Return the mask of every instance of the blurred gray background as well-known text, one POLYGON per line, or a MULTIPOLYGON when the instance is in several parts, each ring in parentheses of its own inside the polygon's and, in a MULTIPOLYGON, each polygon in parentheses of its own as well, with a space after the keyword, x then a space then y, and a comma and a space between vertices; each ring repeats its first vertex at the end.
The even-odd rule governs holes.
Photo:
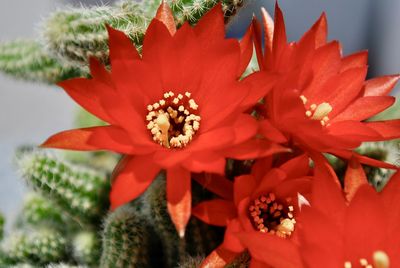
MULTIPOLYGON (((283 0, 279 2, 284 12, 290 41, 296 40, 307 30, 320 15, 322 11, 326 11, 329 23, 329 39, 338 39, 342 42, 345 54, 366 49, 370 50, 370 76, 400 73, 400 32, 398 26, 400 22, 400 0, 394 0, 338 0, 332 1, 310 0, 283 0)), ((5 213, 10 222, 15 216, 21 204, 23 195, 26 190, 22 181, 13 167, 12 162, 15 147, 25 143, 39 144, 45 140, 49 135, 72 126, 73 116, 75 105, 61 90, 55 87, 17 81, 0 74, 0 211, 5 213)), ((38 36, 38 26, 51 12, 68 4, 80 5, 81 3, 88 5, 102 2, 95 1, 63 0, 1 0, 0 5, 0 42, 20 38, 33 38, 38 36)), ((272 15, 275 0, 251 0, 237 17, 228 31, 228 36, 239 37, 243 33, 248 24, 253 13, 259 14, 259 8, 264 5, 272 15)))

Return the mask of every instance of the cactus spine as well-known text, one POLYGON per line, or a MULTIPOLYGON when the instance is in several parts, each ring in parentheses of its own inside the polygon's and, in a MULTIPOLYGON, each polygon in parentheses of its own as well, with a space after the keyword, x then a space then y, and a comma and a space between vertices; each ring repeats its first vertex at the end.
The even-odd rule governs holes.
MULTIPOLYGON (((168 0, 174 13, 175 18, 178 25, 182 25, 183 23, 187 21, 193 24, 197 23, 204 14, 206 13, 220 1, 218 0, 190 0, 192 1, 184 0, 168 0)), ((237 11, 243 4, 243 0, 222 0, 222 6, 225 16, 225 22, 228 22, 231 16, 235 15, 237 11)))
POLYGON ((31 193, 25 199, 22 211, 19 218, 20 224, 34 226, 41 226, 45 225, 50 227, 59 228, 64 228, 65 218, 62 214, 62 211, 57 208, 53 206, 53 204, 39 195, 31 193))
POLYGON ((141 217, 137 209, 130 205, 126 205, 119 208, 108 216, 105 222, 103 233, 103 250, 100 267, 105 268, 151 267, 149 262, 150 258, 149 247, 150 240, 150 235, 148 231, 147 222, 145 218, 141 217))
POLYGON ((48 50, 60 59, 65 62, 83 67, 87 65, 87 61, 90 56, 95 56, 106 64, 108 61, 108 36, 105 25, 107 24, 114 28, 122 31, 128 35, 136 46, 140 48, 146 27, 147 19, 143 17, 143 12, 138 4, 134 1, 125 1, 115 6, 103 6, 92 8, 77 8, 66 11, 60 11, 53 14, 45 24, 43 35, 45 42, 48 46, 48 50))
POLYGON ((18 40, 6 43, 0 45, 0 70, 15 77, 31 81, 37 81, 52 84, 73 77, 80 76, 80 72, 73 67, 61 65, 58 61, 51 57, 46 53, 38 42, 30 40, 18 40))
POLYGON ((100 256, 101 243, 96 233, 88 231, 82 231, 75 235, 72 242, 73 248, 73 255, 75 259, 80 263, 85 264, 90 267, 98 267, 98 264, 100 256))
POLYGON ((32 232, 22 232, 11 234, 7 241, 3 244, 5 254, 10 261, 16 263, 23 263, 25 262, 37 265, 42 265, 61 260, 65 258, 67 254, 66 249, 66 239, 59 233, 50 229, 45 229, 32 232))
POLYGON ((109 183, 106 178, 105 174, 99 172, 91 169, 81 167, 62 161, 51 155, 42 151, 35 151, 22 153, 18 156, 17 163, 23 176, 30 185, 45 197, 51 200, 61 208, 72 216, 79 222, 88 222, 97 220, 108 206, 108 199, 109 183))

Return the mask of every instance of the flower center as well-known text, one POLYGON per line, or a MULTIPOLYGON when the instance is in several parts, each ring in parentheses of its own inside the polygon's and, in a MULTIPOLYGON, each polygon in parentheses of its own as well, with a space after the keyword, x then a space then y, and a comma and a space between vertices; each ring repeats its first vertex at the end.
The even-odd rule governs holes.
POLYGON ((148 113, 146 119, 148 123, 147 126, 151 133, 154 141, 167 148, 182 148, 188 145, 193 138, 193 137, 200 127, 200 122, 201 118, 198 114, 198 106, 195 101, 191 98, 191 93, 187 92, 183 95, 170 91, 163 94, 163 99, 147 106, 148 113))
POLYGON ((296 222, 294 218, 294 207, 288 204, 291 200, 287 198, 286 202, 282 202, 278 201, 273 193, 269 193, 268 195, 263 195, 256 199, 250 204, 249 208, 249 212, 250 218, 255 229, 261 232, 266 233, 274 234, 280 237, 286 238, 290 236, 294 230, 296 222))
MULTIPOLYGON (((363 258, 359 259, 359 264, 364 268, 389 268, 390 266, 390 261, 388 255, 383 251, 374 251, 372 258, 374 264, 370 264, 367 259, 363 258)), ((344 264, 344 268, 353 268, 352 262, 348 261, 347 260, 344 264)))
POLYGON ((308 102, 307 98, 303 95, 301 95, 300 98, 305 106, 306 108, 306 116, 313 120, 317 120, 320 121, 322 126, 326 126, 327 125, 329 121, 329 117, 328 116, 330 112, 331 112, 333 108, 332 107, 329 103, 325 102, 318 104, 312 104, 307 107, 307 102, 308 102))

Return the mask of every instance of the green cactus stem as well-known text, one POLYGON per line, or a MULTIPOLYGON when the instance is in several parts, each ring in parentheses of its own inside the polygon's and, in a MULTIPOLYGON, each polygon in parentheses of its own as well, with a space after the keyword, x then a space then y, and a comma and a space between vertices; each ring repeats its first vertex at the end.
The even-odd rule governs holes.
POLYGON ((67 65, 61 65, 58 61, 47 54, 44 50, 42 45, 35 41, 29 40, 17 40, 10 42, 0 44, 0 71, 4 72, 17 78, 32 81, 45 82, 43 83, 53 84, 66 79, 79 76, 81 75, 80 71, 67 65))
MULTIPOLYGON (((173 11, 176 22, 179 26, 187 21, 193 24, 197 23, 204 14, 206 13, 220 1, 218 0, 168 0, 167 2, 169 3, 173 11)), ((222 8, 224 12, 225 18, 225 23, 229 22, 230 18, 235 15, 239 8, 243 6, 244 0, 222 0, 222 8)))
POLYGON ((126 205, 117 209, 106 218, 103 233, 103 249, 100 267, 103 268, 117 268, 152 267, 150 263, 150 238, 151 234, 148 230, 148 224, 145 218, 142 217, 136 208, 131 205, 126 205))
MULTIPOLYGON (((367 156, 371 158, 390 163, 390 164, 399 165, 400 140, 395 141, 373 142, 363 143, 356 151, 361 154, 367 156)), ((366 173, 368 180, 378 191, 382 190, 391 177, 395 172, 394 170, 387 169, 368 166, 364 165, 363 168, 366 173)))
POLYGON ((59 233, 50 229, 42 229, 42 230, 31 232, 21 232, 13 233, 3 242, 3 251, 9 260, 15 263, 29 263, 35 265, 43 265, 49 263, 61 261, 65 259, 67 255, 66 239, 59 233))
MULTIPOLYGON (((163 253, 167 267, 175 267, 189 256, 205 256, 209 253, 221 242, 222 234, 220 228, 215 228, 205 224, 194 218, 190 220, 186 230, 186 234, 184 239, 180 239, 167 211, 167 205, 165 187, 165 173, 160 173, 156 179, 144 194, 142 198, 143 208, 143 214, 148 218, 150 223, 160 238, 164 254, 163 253)), ((208 196, 208 192, 204 194, 204 190, 195 183, 193 185, 194 198, 192 202, 197 203, 196 197, 200 197, 208 196)))
POLYGON ((33 227, 43 226, 44 225, 55 228, 60 228, 65 229, 65 223, 67 220, 62 211, 57 207, 56 207, 48 200, 35 193, 29 193, 25 198, 22 211, 19 217, 19 224, 24 225, 29 225, 33 227))
POLYGON ((124 1, 114 6, 104 6, 88 8, 76 8, 56 12, 45 22, 45 26, 43 30, 43 37, 49 51, 62 61, 83 67, 87 66, 89 57, 92 56, 96 57, 104 63, 108 63, 108 35, 106 29, 106 24, 127 34, 135 45, 140 49, 148 20, 143 17, 144 13, 141 9, 140 5, 134 1, 124 1))
POLYGON ((87 231, 81 231, 74 236, 72 244, 73 248, 73 256, 79 263, 87 265, 89 267, 98 267, 101 253, 101 241, 98 236, 95 232, 87 231))
POLYGON ((108 207, 108 203, 109 183, 105 174, 99 171, 71 164, 65 161, 60 160, 43 150, 34 151, 22 153, 17 156, 17 164, 23 176, 30 185, 43 196, 50 199, 54 203, 80 223, 91 222, 97 222, 108 207))

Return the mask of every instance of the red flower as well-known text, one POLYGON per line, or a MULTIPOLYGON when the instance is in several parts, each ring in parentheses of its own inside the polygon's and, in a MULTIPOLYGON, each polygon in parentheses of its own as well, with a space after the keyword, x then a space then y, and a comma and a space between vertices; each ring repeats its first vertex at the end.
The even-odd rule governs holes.
MULTIPOLYGON (((340 43, 336 41, 327 43, 327 22, 324 14, 298 42, 288 43, 283 16, 280 8, 276 4, 275 23, 263 9, 263 22, 265 33, 265 43, 264 54, 261 49, 261 31, 257 23, 254 23, 257 56, 262 72, 269 75, 274 74, 279 75, 278 81, 265 99, 265 104, 261 113, 265 119, 262 123, 262 133, 267 137, 278 142, 296 145, 308 151, 329 152, 341 157, 350 157, 349 150, 358 147, 362 142, 394 139, 400 137, 400 120, 396 120, 376 122, 362 122, 367 119, 386 109, 394 103, 395 98, 387 95, 399 79, 398 75, 380 77, 365 81, 367 70, 367 52, 363 51, 344 57, 342 56, 340 43)), ((377 165, 376 161, 362 160, 362 162, 377 165)), ((257 82, 261 85, 265 80, 261 79, 257 82)))
POLYGON ((71 130, 59 133, 49 138, 42 146, 46 147, 79 150, 109 150, 126 155, 116 169, 116 177, 113 183, 110 199, 113 209, 134 199, 144 192, 154 178, 162 169, 166 169, 168 209, 172 219, 180 235, 184 236, 184 230, 191 213, 191 185, 190 172, 205 172, 224 173, 225 157, 257 157, 260 151, 259 144, 270 154, 283 149, 264 141, 252 140, 257 130, 257 125, 251 116, 243 113, 248 106, 257 102, 258 95, 257 88, 252 88, 246 83, 237 81, 249 62, 252 48, 248 34, 243 43, 230 39, 225 39, 223 16, 220 4, 201 19, 197 26, 193 28, 186 24, 177 31, 169 7, 164 3, 160 6, 157 16, 151 23, 145 35, 142 57, 124 34, 108 27, 112 72, 107 71, 97 60, 91 59, 90 64, 92 79, 79 78, 59 83, 80 106, 110 124, 105 126, 71 130))
POLYGON ((288 161, 278 168, 271 168, 271 159, 258 160, 253 168, 251 175, 243 175, 235 178, 233 189, 233 197, 225 193, 218 192, 225 199, 216 199, 203 202, 193 208, 193 215, 209 224, 227 227, 223 244, 208 257, 203 263, 203 267, 222 267, 246 249, 250 251, 252 258, 252 265, 262 265, 259 267, 274 266, 285 263, 285 267, 297 267, 290 254, 297 253, 295 244, 296 238, 296 219, 299 212, 299 193, 308 194, 310 185, 309 168, 309 158, 304 154, 288 161), (281 256, 285 255, 286 259, 281 256))
POLYGON ((345 180, 345 186, 346 198, 343 194, 335 175, 327 175, 317 176, 313 182, 312 206, 303 208, 300 216, 298 233, 300 240, 299 252, 305 267, 311 268, 316 267, 336 268, 341 267, 349 268, 362 267, 382 268, 395 267, 400 267, 400 227, 399 223, 400 217, 400 172, 393 176, 382 192, 378 193, 368 184, 362 167, 356 160, 352 158, 345 180))

